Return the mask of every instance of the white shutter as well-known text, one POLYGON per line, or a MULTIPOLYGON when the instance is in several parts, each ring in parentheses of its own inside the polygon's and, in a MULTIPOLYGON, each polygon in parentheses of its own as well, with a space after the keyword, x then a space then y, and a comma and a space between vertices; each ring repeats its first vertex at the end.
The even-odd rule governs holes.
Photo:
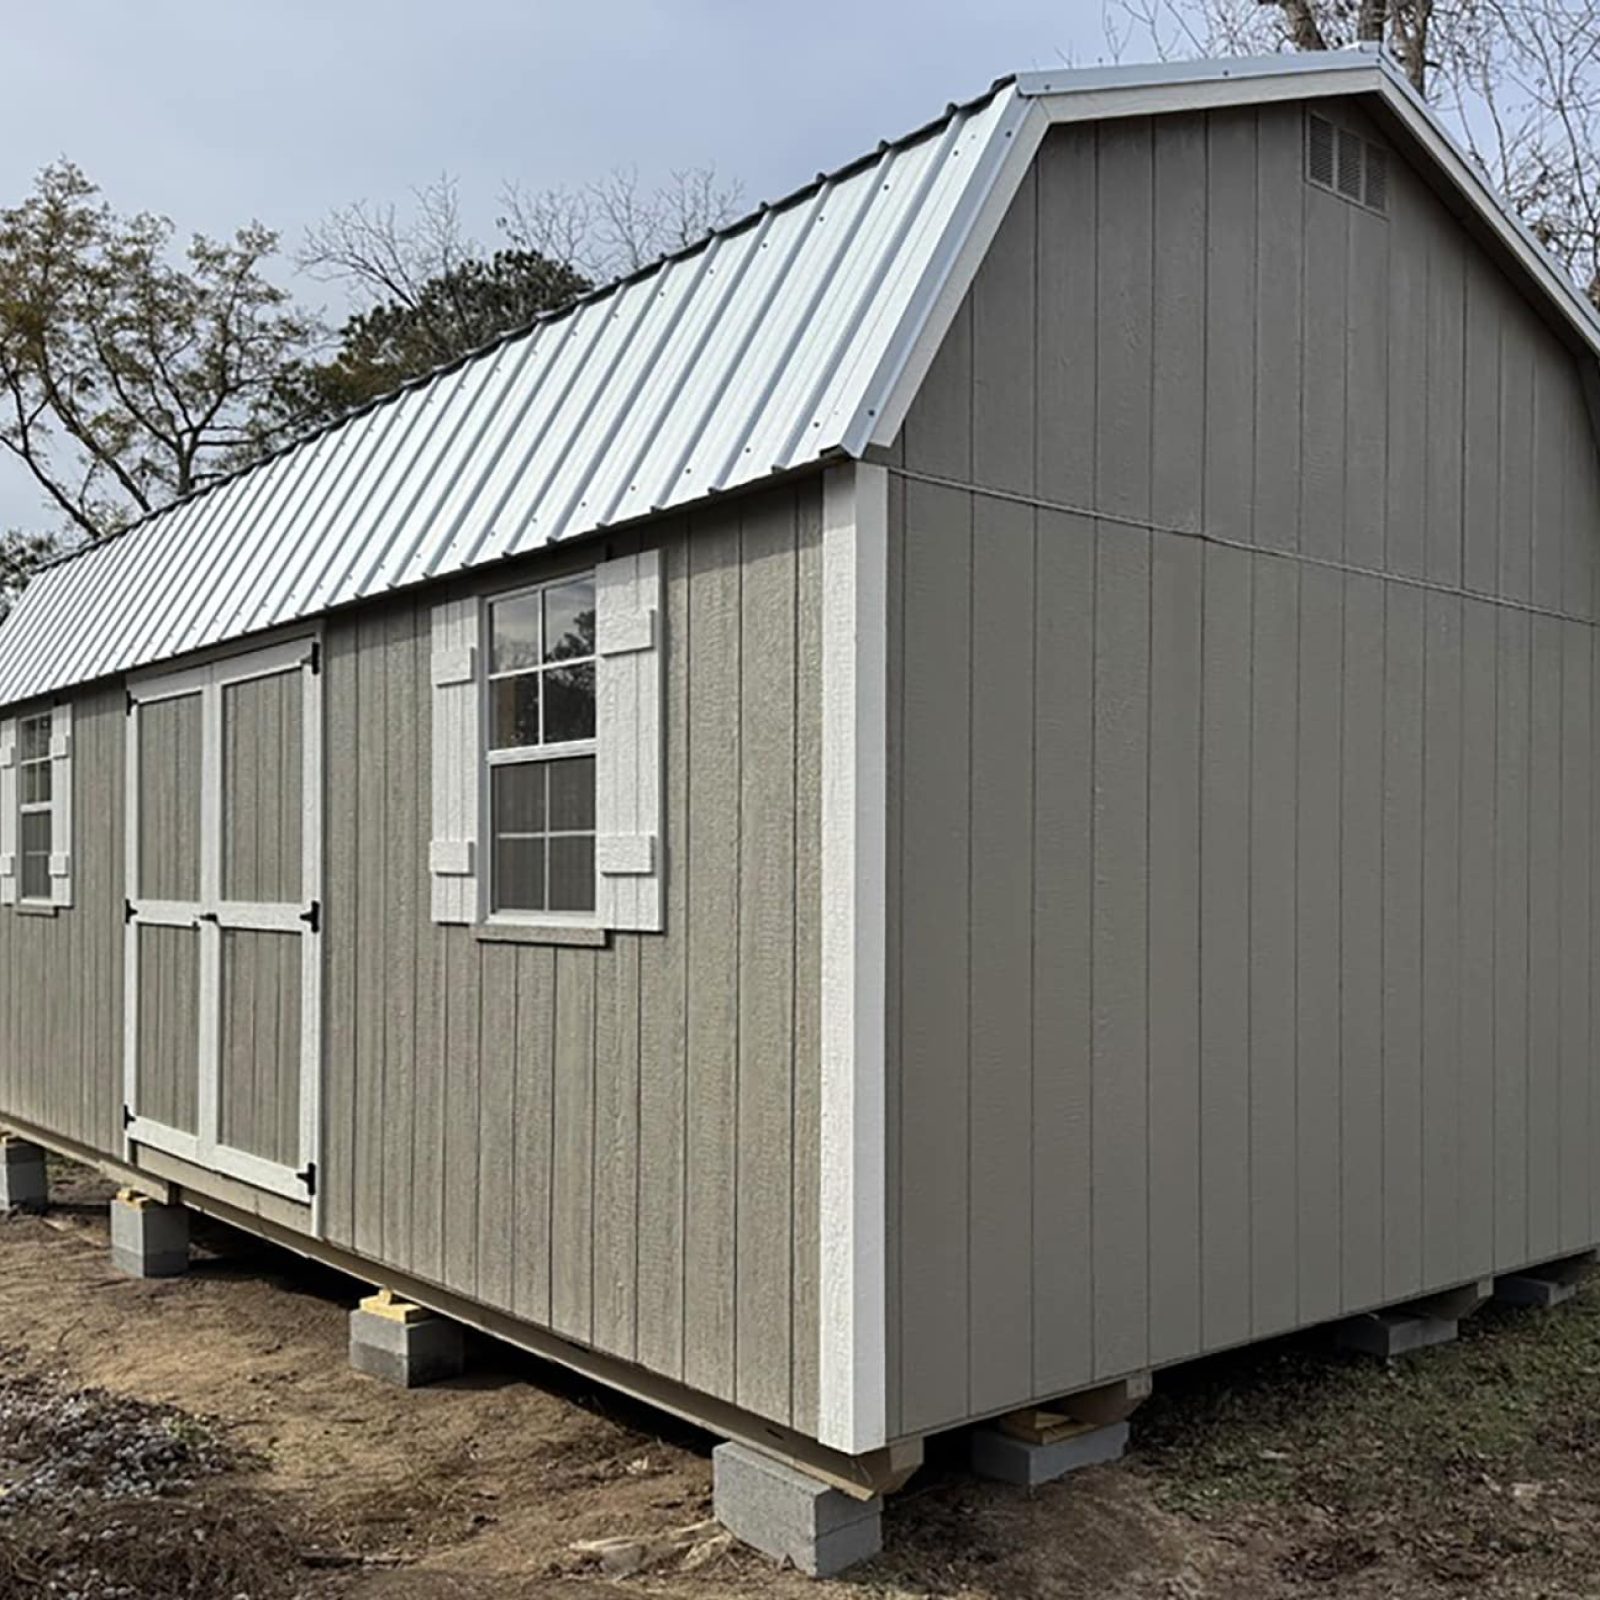
POLYGON ((17 725, 15 719, 7 718, 0 722, 0 904, 13 905, 17 900, 17 824, 18 820, 17 767, 17 725))
POLYGON ((663 926, 664 855, 662 797, 662 595, 659 551, 651 551, 600 564, 596 571, 597 702, 596 861, 599 918, 604 927, 659 932, 663 926))
POLYGON ((72 900, 73 803, 73 753, 72 706, 65 702, 52 708, 50 755, 51 759, 52 851, 49 865, 52 903, 58 906, 71 906, 72 900))
POLYGON ((432 883, 432 917, 437 923, 471 923, 477 921, 479 901, 477 875, 479 815, 479 773, 481 762, 477 663, 479 652, 479 606, 475 598, 435 605, 432 617, 432 835, 429 864, 432 883))

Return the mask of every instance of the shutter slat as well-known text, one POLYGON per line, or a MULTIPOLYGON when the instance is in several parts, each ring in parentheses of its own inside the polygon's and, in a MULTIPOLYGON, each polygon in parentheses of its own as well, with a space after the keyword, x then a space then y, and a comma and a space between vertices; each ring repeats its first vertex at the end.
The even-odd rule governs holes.
POLYGON ((52 853, 50 862, 51 902, 58 907, 71 906, 73 898, 71 867, 73 845, 73 716, 70 702, 53 706, 51 723, 52 853))
POLYGON ((438 604, 432 614, 432 835, 429 854, 433 921, 440 923, 473 923, 478 916, 477 841, 479 806, 479 717, 476 666, 478 658, 479 607, 475 598, 438 604))
POLYGON ((17 898, 17 819, 16 720, 8 718, 0 721, 0 904, 15 905, 17 898))
POLYGON ((663 881, 661 753, 662 722, 661 569, 659 552, 651 551, 601 564, 596 571, 597 704, 596 859, 598 908, 605 927, 658 932, 663 926, 663 881))

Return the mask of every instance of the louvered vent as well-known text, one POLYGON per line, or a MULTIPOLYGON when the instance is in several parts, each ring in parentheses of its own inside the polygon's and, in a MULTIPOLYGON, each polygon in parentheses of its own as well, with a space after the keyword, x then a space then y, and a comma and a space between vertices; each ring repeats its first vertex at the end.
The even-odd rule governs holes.
POLYGON ((1381 146, 1369 143, 1366 149, 1365 202, 1368 207, 1380 212, 1387 212, 1389 168, 1389 153, 1381 146))
POLYGON ((1334 151, 1335 129, 1326 119, 1310 114, 1308 121, 1307 154, 1308 175, 1312 182, 1331 188, 1334 182, 1334 151))
POLYGON ((1338 132, 1338 189, 1346 197, 1359 200, 1362 195, 1363 142, 1359 136, 1342 127, 1338 132))
POLYGON ((1380 213, 1387 211, 1389 180, 1389 154, 1386 149, 1323 117, 1308 113, 1306 128, 1306 177, 1312 184, 1380 213))

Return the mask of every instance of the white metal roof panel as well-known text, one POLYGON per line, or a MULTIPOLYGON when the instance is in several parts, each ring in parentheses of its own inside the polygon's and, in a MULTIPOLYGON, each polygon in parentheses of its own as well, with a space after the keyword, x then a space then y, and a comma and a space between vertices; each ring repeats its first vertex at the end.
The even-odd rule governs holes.
POLYGON ((1368 51, 1341 54, 1031 74, 999 84, 985 96, 718 234, 381 401, 257 466, 39 573, 0 632, 0 705, 150 663, 683 504, 891 440, 1045 130, 1056 122, 1308 95, 1379 94, 1483 215, 1585 342, 1600 350, 1600 322, 1452 144, 1394 67, 1368 51))

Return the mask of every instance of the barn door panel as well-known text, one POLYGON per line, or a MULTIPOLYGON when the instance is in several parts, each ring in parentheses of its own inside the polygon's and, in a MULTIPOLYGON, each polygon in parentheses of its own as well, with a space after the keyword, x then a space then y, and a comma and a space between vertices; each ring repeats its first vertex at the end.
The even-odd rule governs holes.
POLYGON ((170 1147, 194 1153, 199 1133, 200 942, 203 696, 197 686, 149 701, 130 710, 130 758, 139 773, 138 793, 130 798, 128 971, 129 1019, 134 1076, 128 1103, 144 1118, 173 1134, 170 1147))
POLYGON ((320 692, 315 645, 308 639, 137 684, 130 694, 128 756, 127 1117, 129 1152, 144 1144, 290 1199, 314 1200, 320 1049, 320 692))

